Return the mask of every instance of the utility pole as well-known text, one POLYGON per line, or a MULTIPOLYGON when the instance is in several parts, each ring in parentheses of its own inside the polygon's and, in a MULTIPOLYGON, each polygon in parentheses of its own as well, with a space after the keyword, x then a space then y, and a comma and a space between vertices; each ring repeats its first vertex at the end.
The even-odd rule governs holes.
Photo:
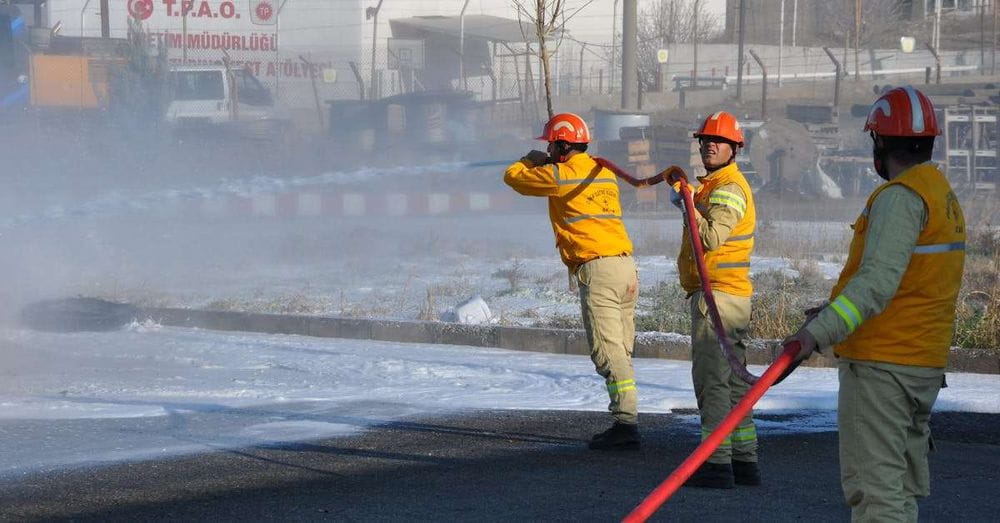
POLYGON ((375 8, 367 8, 366 13, 366 19, 373 19, 373 42, 371 56, 370 78, 369 81, 370 100, 376 100, 376 83, 375 79, 376 73, 376 54, 378 38, 377 36, 378 30, 378 14, 384 0, 380 0, 375 8))
POLYGON ((698 17, 700 6, 700 0, 694 0, 693 27, 693 32, 692 36, 693 40, 693 86, 697 86, 698 82, 698 45, 699 41, 698 26, 698 17))
POLYGON ((465 0, 460 13, 460 26, 459 45, 460 67, 460 75, 463 85, 463 90, 468 90, 468 85, 465 70, 465 48, 464 44, 465 24, 465 13, 469 3, 469 0, 465 0))
POLYGON ((942 0, 935 0, 935 13, 934 34, 933 36, 935 52, 939 51, 940 45, 940 36, 941 16, 942 0))
POLYGON ((623 0, 623 28, 622 59, 622 109, 630 110, 637 109, 638 103, 637 39, 637 31, 638 0, 623 0))
POLYGON ((779 33, 778 64, 777 67, 777 84, 780 88, 782 84, 782 58, 784 41, 785 11, 785 0, 781 0, 780 5, 779 26, 780 24, 779 33))
POLYGON ((110 38, 110 25, 109 4, 109 0, 101 0, 100 5, 101 26, 101 30, 102 38, 110 38))
POLYGON ((791 45, 793 48, 796 47, 797 22, 797 12, 798 0, 793 0, 792 30, 792 37, 791 45))
POLYGON ((993 37, 991 55, 991 75, 996 75, 996 62, 997 36, 998 10, 998 0, 993 0, 992 3, 993 8, 992 29, 993 37))
POLYGON ((855 0, 855 25, 854 34, 855 38, 854 47, 855 75, 855 80, 860 81, 859 53, 860 41, 861 17, 861 0, 855 0))
POLYGON ((739 31, 737 81, 737 92, 736 97, 738 101, 742 101, 742 82, 744 62, 745 23, 746 13, 746 0, 740 0, 739 9, 739 31))
POLYGON ((984 33, 985 17, 985 4, 983 0, 980 0, 979 5, 980 36, 980 67, 979 69, 981 75, 985 68, 985 37, 984 33))
POLYGON ((617 52, 617 21, 619 0, 614 0, 613 9, 612 38, 611 61, 609 69, 610 70, 609 79, 609 89, 608 94, 613 93, 613 86, 614 82, 613 79, 615 75, 617 52))

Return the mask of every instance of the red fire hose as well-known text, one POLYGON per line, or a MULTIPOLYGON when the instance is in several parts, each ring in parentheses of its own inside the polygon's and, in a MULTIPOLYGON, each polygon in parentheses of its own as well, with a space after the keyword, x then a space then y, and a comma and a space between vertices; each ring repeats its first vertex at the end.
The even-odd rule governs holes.
POLYGON ((790 365, 800 349, 799 342, 792 342, 784 347, 784 351, 769 367, 719 425, 691 454, 680 466, 647 496, 643 501, 624 518, 622 522, 633 523, 644 522, 670 498, 674 493, 708 458, 721 443, 737 426, 756 403, 790 365))
POLYGON ((674 166, 667 170, 645 179, 640 179, 633 176, 619 167, 611 161, 604 158, 594 157, 595 162, 600 166, 608 169, 614 173, 614 174, 634 187, 640 187, 651 186, 664 181, 668 173, 672 172, 671 169, 680 169, 674 166))

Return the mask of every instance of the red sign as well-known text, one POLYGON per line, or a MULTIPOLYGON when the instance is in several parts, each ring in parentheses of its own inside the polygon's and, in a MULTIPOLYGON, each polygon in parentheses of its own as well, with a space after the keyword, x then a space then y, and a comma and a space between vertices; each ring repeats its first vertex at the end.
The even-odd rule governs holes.
POLYGON ((256 15, 259 20, 263 22, 269 21, 273 15, 273 8, 270 3, 263 1, 258 4, 255 10, 256 15))
POLYGON ((134 18, 141 21, 149 19, 153 12, 153 0, 128 0, 128 13, 134 18))

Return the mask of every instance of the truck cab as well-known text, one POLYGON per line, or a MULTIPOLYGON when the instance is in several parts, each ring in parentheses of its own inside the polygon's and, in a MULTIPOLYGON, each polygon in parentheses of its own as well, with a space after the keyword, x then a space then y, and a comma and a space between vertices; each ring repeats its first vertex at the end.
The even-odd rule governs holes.
POLYGON ((170 68, 170 95, 165 117, 165 122, 176 130, 188 130, 194 128, 217 128, 222 127, 242 133, 269 134, 286 127, 289 122, 288 116, 275 102, 269 90, 258 81, 248 70, 224 65, 182 66, 170 68))

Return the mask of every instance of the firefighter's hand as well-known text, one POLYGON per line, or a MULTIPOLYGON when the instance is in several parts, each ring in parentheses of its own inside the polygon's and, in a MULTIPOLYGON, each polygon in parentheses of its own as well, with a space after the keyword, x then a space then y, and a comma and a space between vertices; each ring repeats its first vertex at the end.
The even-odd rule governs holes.
POLYGON ((660 173, 660 174, 664 180, 673 185, 680 181, 687 183, 687 176, 685 172, 680 166, 673 165, 668 168, 660 173))
POLYGON ((549 163, 549 155, 545 152, 536 150, 532 150, 520 159, 530 168, 537 167, 549 163))
POLYGON ((683 198, 676 188, 671 188, 669 191, 669 196, 671 204, 672 204, 679 209, 683 210, 683 198))
POLYGON ((806 329, 804 324, 795 334, 785 339, 782 343, 783 346, 796 341, 800 343, 800 350, 793 363, 795 365, 810 357, 815 352, 820 352, 820 348, 814 336, 806 329))

